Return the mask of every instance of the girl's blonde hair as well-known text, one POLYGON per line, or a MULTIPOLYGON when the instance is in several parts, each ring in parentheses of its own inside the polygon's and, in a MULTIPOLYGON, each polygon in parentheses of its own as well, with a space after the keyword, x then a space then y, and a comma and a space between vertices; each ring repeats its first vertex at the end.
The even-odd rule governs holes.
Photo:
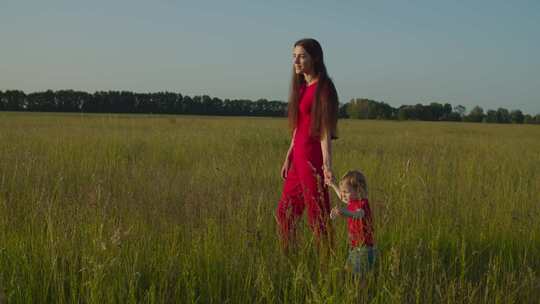
POLYGON ((344 174, 341 180, 340 185, 346 185, 358 192, 361 198, 366 199, 368 198, 368 193, 367 182, 365 177, 363 173, 357 170, 351 170, 344 174))

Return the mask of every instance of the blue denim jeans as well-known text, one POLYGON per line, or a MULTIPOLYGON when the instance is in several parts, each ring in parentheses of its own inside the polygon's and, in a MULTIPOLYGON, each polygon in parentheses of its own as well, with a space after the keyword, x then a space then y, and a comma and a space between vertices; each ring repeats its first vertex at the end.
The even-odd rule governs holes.
POLYGON ((350 268, 353 274, 357 275, 361 275, 365 274, 372 269, 376 258, 377 252, 376 248, 369 246, 360 246, 350 250, 349 255, 347 260, 347 264, 350 268))

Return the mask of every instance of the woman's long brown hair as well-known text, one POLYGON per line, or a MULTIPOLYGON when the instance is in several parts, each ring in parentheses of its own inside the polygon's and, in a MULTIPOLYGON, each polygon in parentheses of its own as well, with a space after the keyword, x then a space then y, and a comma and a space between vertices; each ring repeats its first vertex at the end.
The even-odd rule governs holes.
MULTIPOLYGON (((318 82, 315 94, 315 98, 311 110, 311 118, 310 135, 316 137, 325 136, 330 135, 330 139, 337 139, 337 120, 339 103, 337 92, 334 85, 327 72, 323 57, 323 52, 319 43, 315 39, 308 38, 297 41, 293 47, 300 46, 310 55, 313 64, 314 72, 318 77, 318 82)), ((303 74, 296 74, 295 70, 293 66, 288 106, 288 114, 289 126, 293 131, 297 126, 297 122, 299 107, 300 87, 306 83, 303 74)))

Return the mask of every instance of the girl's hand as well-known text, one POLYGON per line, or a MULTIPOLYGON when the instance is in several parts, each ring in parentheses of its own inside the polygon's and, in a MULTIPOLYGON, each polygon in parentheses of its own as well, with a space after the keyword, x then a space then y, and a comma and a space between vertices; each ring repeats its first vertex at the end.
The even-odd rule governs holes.
POLYGON ((333 219, 334 219, 340 215, 341 215, 341 213, 338 207, 333 207, 330 213, 330 218, 333 219))

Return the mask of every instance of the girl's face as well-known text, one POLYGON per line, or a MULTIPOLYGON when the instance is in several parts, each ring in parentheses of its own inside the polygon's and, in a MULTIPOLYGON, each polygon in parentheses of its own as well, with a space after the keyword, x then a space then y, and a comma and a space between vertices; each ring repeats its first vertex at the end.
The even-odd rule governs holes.
POLYGON ((296 46, 293 50, 293 65, 296 73, 299 74, 312 74, 313 70, 313 64, 312 57, 305 50, 302 46, 296 46))
POLYGON ((355 189, 351 187, 347 184, 341 183, 340 186, 340 191, 341 199, 346 202, 348 203, 351 200, 355 200, 359 198, 359 194, 358 193, 355 189))

